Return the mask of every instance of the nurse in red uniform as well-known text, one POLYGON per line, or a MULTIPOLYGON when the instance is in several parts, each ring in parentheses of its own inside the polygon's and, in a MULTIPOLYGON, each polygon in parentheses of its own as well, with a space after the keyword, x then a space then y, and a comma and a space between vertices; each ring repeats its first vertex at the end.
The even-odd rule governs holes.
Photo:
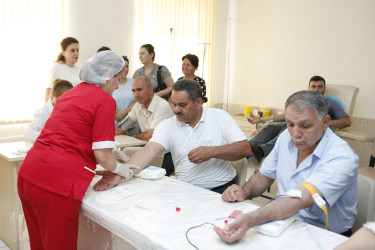
POLYGON ((112 151, 115 146, 114 138, 115 132, 114 124, 116 105, 111 95, 121 81, 124 73, 124 61, 122 57, 113 51, 104 51, 96 54, 83 65, 80 71, 80 78, 83 82, 65 93, 58 99, 50 116, 35 143, 28 153, 19 171, 18 184, 18 191, 21 201, 29 233, 31 249, 39 250, 44 249, 77 249, 79 211, 82 199, 92 179, 95 175, 96 162, 99 162, 101 166, 128 179, 134 175, 130 165, 116 163, 116 158, 123 158, 117 150, 116 157, 112 151))

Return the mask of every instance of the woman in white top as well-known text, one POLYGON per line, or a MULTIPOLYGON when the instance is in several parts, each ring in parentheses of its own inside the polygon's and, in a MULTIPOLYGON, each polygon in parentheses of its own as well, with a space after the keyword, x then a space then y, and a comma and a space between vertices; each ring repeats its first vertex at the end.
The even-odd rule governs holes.
POLYGON ((61 41, 60 45, 62 50, 58 56, 56 60, 49 73, 48 81, 48 85, 46 91, 45 99, 46 103, 50 95, 53 81, 56 79, 66 80, 72 83, 74 87, 82 81, 79 78, 79 72, 80 68, 76 64, 78 60, 79 56, 79 44, 78 40, 72 37, 66 37, 61 41))
POLYGON ((150 79, 152 85, 156 94, 157 95, 167 100, 170 95, 174 82, 174 81, 167 67, 159 65, 154 63, 155 55, 154 47, 150 44, 145 44, 140 47, 139 54, 139 58, 141 62, 144 66, 135 71, 133 78, 134 79, 141 76, 145 76, 150 79), (165 89, 159 90, 158 78, 157 76, 160 69, 161 83, 165 89))
POLYGON ((28 142, 34 143, 41 132, 53 109, 55 103, 58 98, 69 89, 73 88, 73 85, 68 81, 59 79, 55 79, 52 85, 53 85, 52 91, 51 95, 46 104, 45 104, 39 109, 35 112, 34 117, 30 125, 28 126, 27 131, 24 137, 25 141, 30 141, 28 142))

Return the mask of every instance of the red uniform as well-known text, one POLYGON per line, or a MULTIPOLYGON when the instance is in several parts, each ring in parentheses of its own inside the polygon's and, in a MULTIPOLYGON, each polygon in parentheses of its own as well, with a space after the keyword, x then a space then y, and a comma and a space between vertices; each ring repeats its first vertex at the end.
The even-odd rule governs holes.
MULTIPOLYGON (((19 192, 28 226, 33 227, 32 231, 29 227, 30 243, 32 248, 39 249, 42 243, 44 249, 63 249, 65 248, 45 239, 52 238, 65 237, 63 241, 73 241, 76 247, 77 233, 71 240, 71 235, 64 237, 63 230, 77 232, 78 226, 79 207, 82 199, 95 173, 96 160, 92 149, 115 148, 114 137, 115 133, 114 122, 116 105, 113 97, 97 86, 89 84, 83 82, 67 92, 57 100, 55 106, 40 135, 28 153, 19 171, 19 192), (50 206, 55 201, 44 202, 40 197, 56 198, 56 202, 68 203, 64 205, 50 206), (58 210, 62 207, 73 207, 78 203, 78 209, 71 209, 71 213, 65 214, 58 210), (66 228, 67 217, 72 218, 72 223, 66 228), (46 228, 51 226, 50 221, 55 225, 50 233, 46 228), (34 231, 39 227, 39 232, 33 238, 34 231), (59 227, 65 225, 63 229, 59 227), (43 235, 50 234, 50 236, 43 235)), ((72 244, 68 244, 70 249, 72 244)))

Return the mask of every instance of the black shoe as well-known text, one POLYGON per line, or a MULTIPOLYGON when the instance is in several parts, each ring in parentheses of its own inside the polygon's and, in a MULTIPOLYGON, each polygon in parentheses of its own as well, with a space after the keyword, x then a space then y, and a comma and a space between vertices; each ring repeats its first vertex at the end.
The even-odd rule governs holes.
POLYGON ((259 164, 264 156, 264 152, 263 152, 262 148, 255 144, 253 144, 250 142, 249 142, 250 144, 252 155, 254 158, 256 163, 259 164))

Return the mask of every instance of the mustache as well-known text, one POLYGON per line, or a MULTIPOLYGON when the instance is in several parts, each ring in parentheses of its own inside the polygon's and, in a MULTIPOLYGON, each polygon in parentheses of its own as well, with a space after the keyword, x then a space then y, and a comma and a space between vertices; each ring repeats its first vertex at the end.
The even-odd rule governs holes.
POLYGON ((292 141, 296 143, 300 143, 304 141, 300 139, 293 139, 292 137, 292 141))
POLYGON ((178 112, 176 113, 175 111, 175 115, 182 116, 184 116, 182 112, 178 112))

